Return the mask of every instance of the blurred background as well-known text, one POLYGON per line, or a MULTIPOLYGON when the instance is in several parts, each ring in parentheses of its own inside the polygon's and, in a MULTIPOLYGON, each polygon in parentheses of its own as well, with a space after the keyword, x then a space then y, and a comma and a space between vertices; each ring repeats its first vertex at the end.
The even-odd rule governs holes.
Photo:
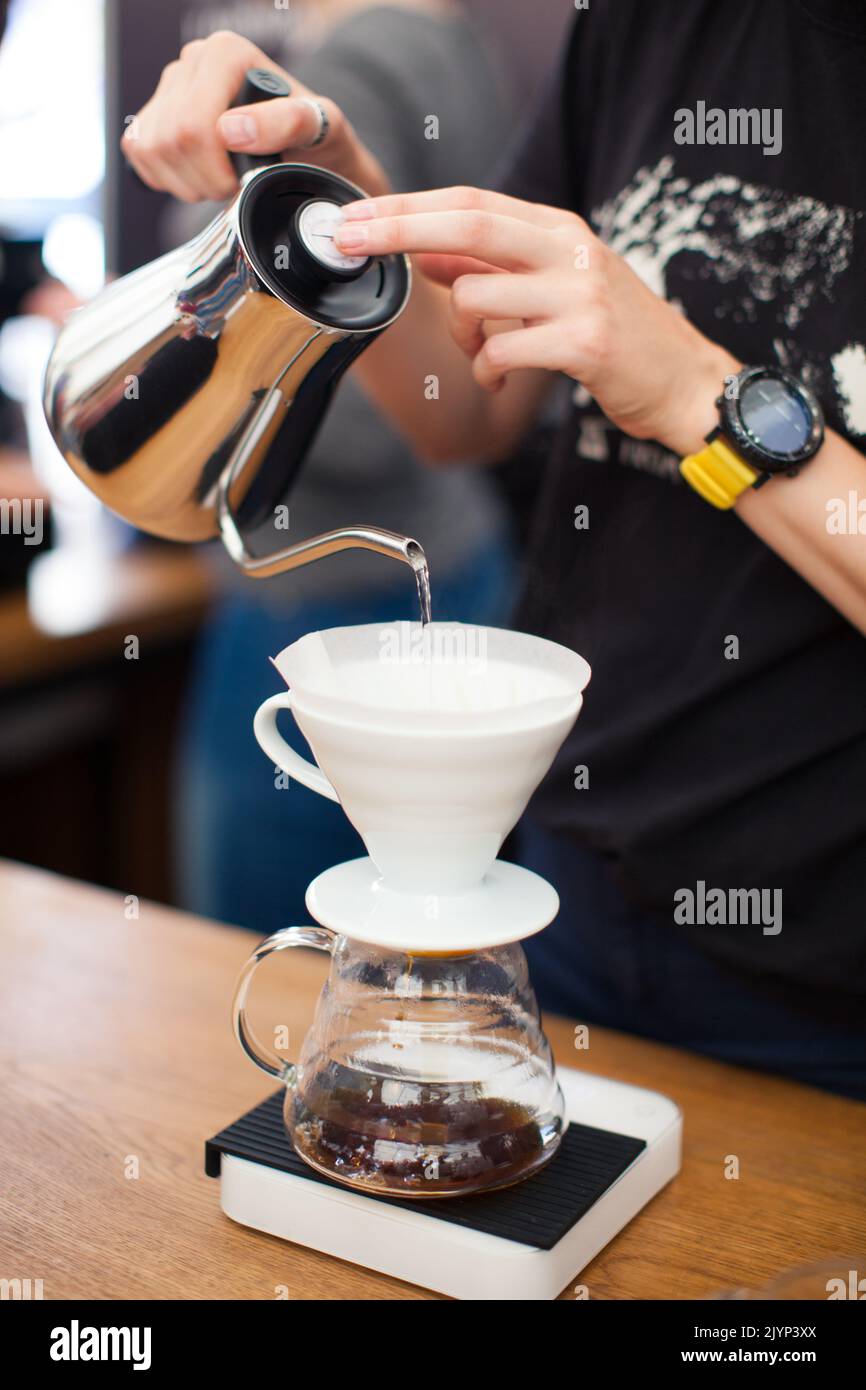
MULTIPOLYGON (((0 854, 268 932, 303 910, 303 887, 319 869, 359 851, 338 809, 297 787, 277 798, 268 766, 252 740, 252 713, 275 683, 266 658, 306 630, 346 622, 415 615, 405 578, 377 557, 365 556, 361 571, 330 561, 261 584, 230 575, 221 556, 139 535, 102 509, 67 471, 41 419, 41 376, 54 336, 68 313, 106 283, 189 238, 218 209, 182 207, 138 182, 119 155, 119 138, 183 43, 224 27, 245 34, 283 66, 342 103, 399 188, 491 180, 559 56, 572 0, 434 0, 379 6, 335 0, 235 0, 224 4, 179 0, 0 0, 0 516, 0 854), (424 115, 453 111, 461 121, 432 148, 424 136, 424 115)), ((373 522, 418 535, 431 557, 435 617, 507 622, 527 512, 528 455, 544 445, 545 421, 517 459, 482 477, 468 469, 445 479, 418 466, 348 383, 310 460, 292 514, 298 536, 350 522, 373 522), (350 470, 338 444, 350 428, 355 445, 350 470)))

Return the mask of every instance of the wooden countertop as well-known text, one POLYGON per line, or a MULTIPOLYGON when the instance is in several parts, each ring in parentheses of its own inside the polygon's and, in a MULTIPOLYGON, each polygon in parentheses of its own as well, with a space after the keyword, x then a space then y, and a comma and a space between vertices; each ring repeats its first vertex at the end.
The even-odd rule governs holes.
POLYGON ((205 612, 213 593, 212 575, 200 551, 184 546, 141 546, 119 554, 108 562, 106 575, 98 577, 98 592, 87 596, 92 602, 77 602, 73 616, 64 632, 48 632, 35 623, 23 591, 0 595, 0 691, 31 681, 42 680, 118 654, 128 633, 135 633, 141 641, 166 641, 193 631, 205 612))
MULTIPOLYGON (((122 897, 18 865, 0 863, 0 1277, 43 1279, 45 1299, 273 1299, 276 1285, 287 1285, 290 1299, 427 1299, 436 1295, 232 1224, 220 1211, 218 1186, 203 1173, 203 1142, 274 1089, 242 1055, 230 1031, 229 1010, 236 975, 255 941, 252 935, 143 902, 138 920, 127 920, 122 897)), ((594 1027, 589 1052, 574 1053, 570 1023, 548 1019, 548 1031, 559 1061, 665 1092, 681 1106, 685 1117, 684 1170, 580 1276, 593 1298, 685 1299, 741 1286, 761 1287, 783 1271, 866 1248, 866 1106, 594 1027), (740 1180, 726 1180, 723 1165, 732 1152, 740 1161, 740 1180)), ((304 1033, 327 962, 310 953, 296 952, 270 961, 257 984, 257 1016, 287 1024, 295 1045, 304 1033)))

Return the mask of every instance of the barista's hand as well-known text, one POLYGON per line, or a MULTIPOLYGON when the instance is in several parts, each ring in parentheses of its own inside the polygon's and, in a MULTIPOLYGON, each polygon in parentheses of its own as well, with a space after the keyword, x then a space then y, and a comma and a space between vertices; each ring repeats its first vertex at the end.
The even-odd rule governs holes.
POLYGON ((393 195, 349 205, 335 238, 339 249, 354 253, 420 252, 421 268, 432 277, 451 286, 449 315, 452 337, 472 361, 475 380, 487 390, 498 391, 511 371, 537 367, 566 373, 583 384, 610 420, 633 437, 656 439, 680 455, 697 450, 717 419, 714 404, 727 374, 738 371, 737 361, 695 329, 681 313, 649 289, 621 258, 604 245, 581 219, 572 213, 476 189, 455 188, 408 195, 393 195))
POLYGON ((230 198, 238 186, 228 152, 279 154, 286 160, 305 160, 320 128, 318 113, 300 98, 313 98, 323 106, 329 121, 328 135, 315 149, 315 163, 343 175, 374 195, 387 192, 390 184, 377 160, 362 144, 345 116, 331 100, 309 91, 270 60, 255 44, 237 34, 221 31, 184 45, 179 58, 164 69, 155 93, 128 125, 122 140, 123 153, 148 186, 189 202, 230 198), (250 67, 265 67, 289 80, 293 95, 228 111, 250 67))

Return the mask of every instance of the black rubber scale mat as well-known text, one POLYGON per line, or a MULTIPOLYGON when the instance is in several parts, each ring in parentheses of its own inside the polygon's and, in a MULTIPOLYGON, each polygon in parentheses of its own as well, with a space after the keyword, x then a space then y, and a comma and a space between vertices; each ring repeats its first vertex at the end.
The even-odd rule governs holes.
MULTIPOLYGON (((552 1249, 644 1150, 645 1141, 571 1122, 555 1157, 541 1172, 512 1187, 492 1192, 431 1201, 374 1196, 364 1192, 368 1200, 385 1202, 470 1229, 545 1250, 552 1249)), ((317 1173, 296 1155, 287 1136, 282 1116, 284 1092, 278 1092, 206 1143, 205 1168, 208 1177, 219 1177, 221 1153, 232 1155, 345 1191, 349 1189, 317 1173)))

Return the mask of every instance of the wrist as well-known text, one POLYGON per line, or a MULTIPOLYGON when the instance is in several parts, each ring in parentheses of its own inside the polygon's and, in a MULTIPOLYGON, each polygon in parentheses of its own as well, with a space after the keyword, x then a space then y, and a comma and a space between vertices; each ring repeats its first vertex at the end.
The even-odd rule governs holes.
POLYGON ((719 417, 716 401, 725 389, 726 379, 739 373, 743 364, 729 352, 715 344, 706 343, 707 350, 695 362, 686 382, 680 381, 675 391, 676 400, 671 410, 664 443, 681 458, 701 450, 709 433, 718 425, 719 417))

